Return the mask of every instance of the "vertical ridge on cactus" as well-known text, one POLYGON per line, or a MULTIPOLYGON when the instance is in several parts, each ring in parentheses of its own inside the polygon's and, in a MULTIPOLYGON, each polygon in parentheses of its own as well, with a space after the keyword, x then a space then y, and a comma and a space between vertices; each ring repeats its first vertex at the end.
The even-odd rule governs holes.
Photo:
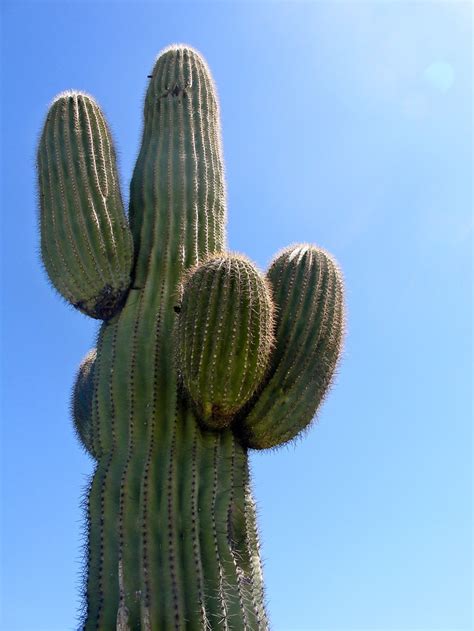
POLYGON ((157 57, 145 100, 143 138, 131 184, 129 227, 122 206, 112 141, 105 119, 93 98, 79 92, 63 93, 52 103, 38 148, 42 257, 52 283, 69 302, 90 316, 103 320, 95 349, 86 356, 79 369, 71 405, 76 433, 96 465, 87 497, 87 561, 82 628, 86 630, 193 630, 264 631, 269 629, 254 500, 251 493, 248 450, 273 447, 292 439, 310 423, 330 384, 340 353, 344 321, 341 277, 336 263, 326 252, 308 244, 283 250, 264 277, 247 258, 226 252, 226 195, 217 93, 206 63, 196 51, 186 46, 170 46, 157 57))

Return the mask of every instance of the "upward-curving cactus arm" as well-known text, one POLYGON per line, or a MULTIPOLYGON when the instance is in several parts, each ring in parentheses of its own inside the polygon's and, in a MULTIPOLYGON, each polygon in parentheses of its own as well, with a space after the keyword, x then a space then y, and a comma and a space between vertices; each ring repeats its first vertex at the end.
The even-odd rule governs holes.
POLYGON ((49 110, 39 145, 37 157, 41 216, 41 248, 43 263, 53 284, 62 296, 85 314, 98 319, 109 319, 122 304, 130 283, 133 249, 131 236, 124 212, 117 171, 115 153, 110 133, 100 108, 91 96, 77 92, 66 92, 56 98, 49 110))
POLYGON ((277 314, 274 351, 267 374, 251 403, 242 413, 237 429, 246 445, 256 449, 270 448, 288 442, 310 424, 329 389, 341 352, 344 324, 343 282, 341 273, 335 260, 325 251, 310 245, 305 244, 289 247, 276 257, 269 270, 267 276, 273 291, 277 314))

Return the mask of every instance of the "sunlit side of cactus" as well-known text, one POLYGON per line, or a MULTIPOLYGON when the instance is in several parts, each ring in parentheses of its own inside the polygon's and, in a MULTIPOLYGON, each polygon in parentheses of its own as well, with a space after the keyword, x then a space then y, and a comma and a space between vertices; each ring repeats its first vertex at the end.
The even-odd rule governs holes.
POLYGON ((171 46, 157 58, 146 97, 142 145, 131 183, 129 222, 124 214, 112 140, 101 109, 90 96, 77 92, 61 93, 49 110, 38 150, 42 257, 46 271, 59 294, 85 314, 103 320, 96 346, 81 363, 71 403, 77 436, 96 464, 87 499, 88 555, 82 628, 86 629, 153 630, 268 630, 254 501, 251 493, 247 451, 282 445, 309 425, 331 382, 341 349, 344 321, 341 273, 332 256, 312 245, 295 245, 278 254, 265 276, 247 258, 225 251, 226 199, 217 96, 208 68, 200 55, 188 46, 171 46))

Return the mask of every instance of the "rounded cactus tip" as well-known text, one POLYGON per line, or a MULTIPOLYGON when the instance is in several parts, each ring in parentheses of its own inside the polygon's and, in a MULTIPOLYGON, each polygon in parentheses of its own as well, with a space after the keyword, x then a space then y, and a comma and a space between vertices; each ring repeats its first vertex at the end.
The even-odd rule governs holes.
POLYGON ((216 90, 209 67, 201 53, 193 47, 183 44, 173 44, 160 51, 155 60, 152 72, 148 76, 151 81, 151 86, 159 86, 160 96, 164 94, 168 95, 177 96, 182 92, 189 88, 195 83, 198 76, 203 80, 209 82, 210 87, 215 94, 216 90))
MULTIPOLYGON (((268 274, 269 278, 275 280, 274 275, 278 275, 281 265, 286 265, 290 264, 295 266, 304 264, 304 261, 317 260, 319 256, 324 260, 335 275, 337 287, 341 294, 340 299, 343 300, 344 286, 344 275, 337 259, 327 250, 321 247, 311 243, 296 243, 284 248, 275 255, 269 269, 268 274)), ((345 317, 343 313, 341 325, 342 329, 345 330, 345 317)))
POLYGON ((327 251, 323 248, 319 246, 312 243, 306 242, 301 242, 299 243, 294 243, 284 248, 277 253, 274 258, 276 259, 285 253, 291 261, 296 257, 300 256, 301 257, 309 253, 323 253, 327 257, 334 260, 333 256, 327 251))
POLYGON ((186 44, 179 43, 175 43, 168 46, 162 49, 158 54, 155 60, 155 65, 158 60, 167 57, 175 57, 186 54, 187 56, 196 58, 205 63, 204 59, 202 55, 198 50, 193 47, 186 44))
POLYGON ((311 243, 295 243, 284 248, 278 252, 274 257, 271 266, 272 268, 277 262, 285 260, 289 263, 302 261, 307 256, 322 255, 329 263, 336 273, 339 282, 343 282, 343 276, 341 268, 336 258, 327 250, 321 247, 311 243))
POLYGON ((214 429, 229 425, 233 416, 247 402, 257 389, 265 373, 273 346, 273 304, 270 288, 265 278, 249 260, 239 255, 220 255, 211 258, 194 268, 185 279, 179 315, 177 348, 178 352, 178 364, 185 387, 198 408, 199 414, 205 425, 214 429))
POLYGON ((90 101, 93 105, 98 105, 94 97, 88 93, 83 91, 73 89, 69 89, 61 92, 55 96, 51 102, 50 108, 56 105, 62 103, 66 102, 69 100, 86 100, 90 101))

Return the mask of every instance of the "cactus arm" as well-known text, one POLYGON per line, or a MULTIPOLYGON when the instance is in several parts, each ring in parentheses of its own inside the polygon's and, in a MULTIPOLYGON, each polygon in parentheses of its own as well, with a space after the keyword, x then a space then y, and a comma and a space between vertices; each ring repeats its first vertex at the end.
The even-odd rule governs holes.
POLYGON ((43 263, 54 286, 63 297, 84 313, 98 319, 109 319, 121 304, 129 285, 132 260, 132 240, 123 209, 111 136, 101 110, 90 96, 77 92, 68 92, 58 96, 50 107, 38 148, 38 161, 41 231, 41 248, 43 263))
POLYGON ((291 440, 311 422, 331 383, 341 350, 344 322, 344 314, 342 277, 335 261, 325 252, 313 246, 304 245, 289 248, 281 253, 274 261, 269 270, 268 277, 272 285, 277 308, 276 339, 275 351, 264 384, 238 423, 237 429, 246 445, 256 449, 270 448, 291 440))
POLYGON ((206 426, 213 429, 228 426, 232 418, 254 393, 265 372, 273 343, 273 304, 268 283, 251 262, 243 256, 221 254, 213 257, 191 270, 184 285, 177 329, 177 361, 186 389, 199 410, 199 414, 206 426))
POLYGON ((92 349, 86 356, 81 363, 76 379, 71 402, 71 413, 73 420, 75 432, 80 442, 87 452, 95 459, 97 458, 93 442, 93 429, 92 425, 95 378, 96 349, 92 349))

